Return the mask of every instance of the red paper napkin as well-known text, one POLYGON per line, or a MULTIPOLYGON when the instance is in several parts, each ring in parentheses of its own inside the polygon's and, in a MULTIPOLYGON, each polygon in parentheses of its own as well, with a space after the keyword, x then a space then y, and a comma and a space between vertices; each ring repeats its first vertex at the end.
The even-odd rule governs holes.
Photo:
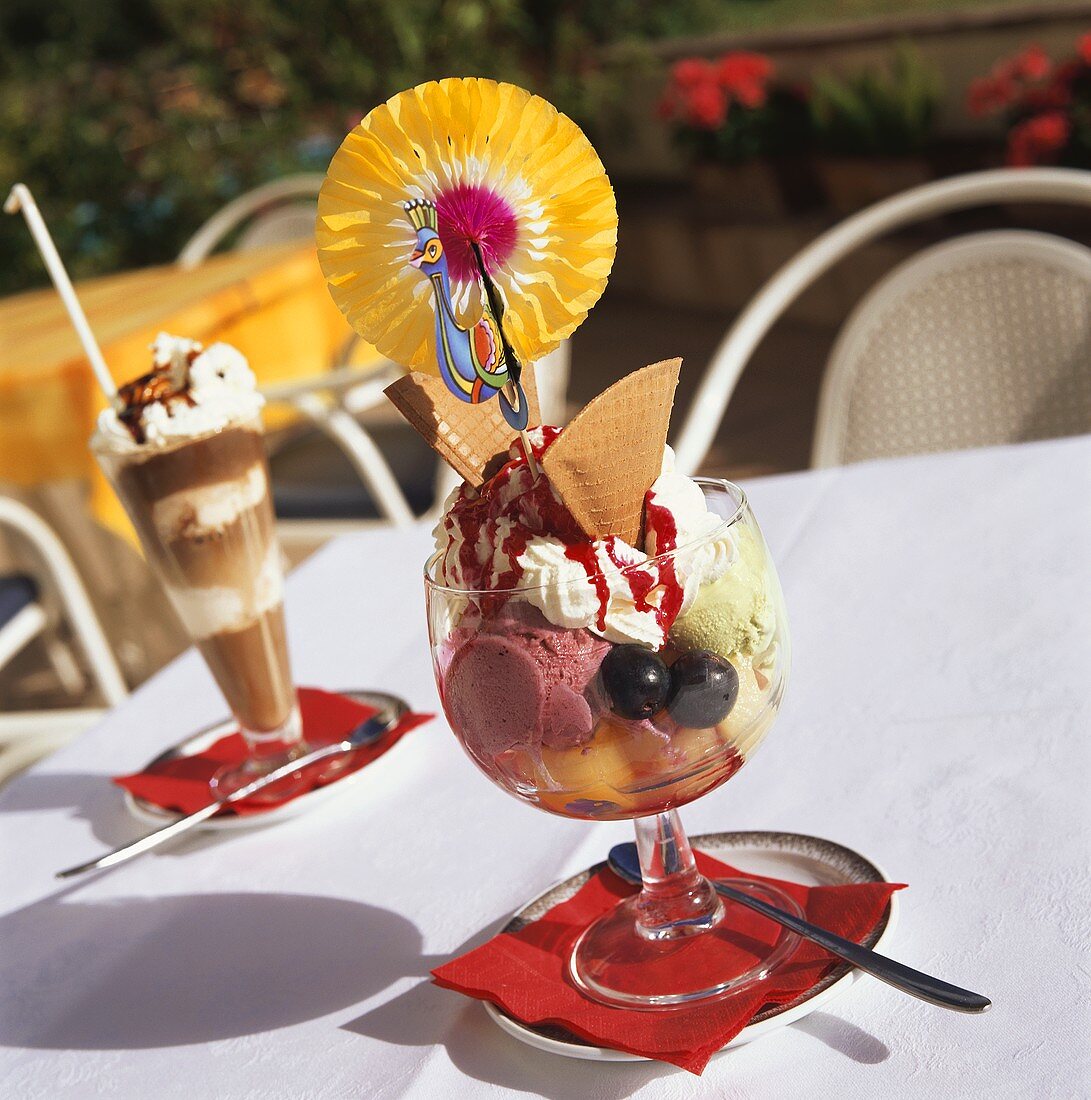
MULTIPOLYGON (((573 896, 518 932, 499 934, 485 944, 431 971, 436 983, 478 999, 490 1001, 524 1023, 560 1025, 592 1043, 671 1063, 699 1075, 713 1054, 733 1038, 766 1004, 788 1002, 814 985, 838 960, 808 941, 801 941, 792 958, 755 992, 740 993, 705 1006, 646 1011, 613 1008, 593 1002, 578 991, 567 976, 567 962, 576 937, 589 924, 637 889, 604 868, 573 896)), ((893 892, 904 885, 884 883, 815 887, 744 874, 698 851, 696 861, 702 872, 713 877, 746 877, 778 886, 799 902, 809 920, 859 943, 880 919, 893 892)), ((779 934, 769 921, 736 905, 732 908, 733 928, 770 946, 779 934)), ((727 945, 717 936, 709 952, 754 960, 743 948, 727 945)))
MULTIPOLYGON (((133 794, 163 808, 189 814, 209 803, 209 782, 217 770, 226 764, 240 763, 246 756, 246 745, 241 733, 235 732, 220 739, 199 754, 170 760, 133 775, 114 777, 113 781, 133 794)), ((338 741, 377 712, 375 708, 358 703, 344 696, 312 688, 299 688, 298 694, 304 737, 313 747, 338 741)), ((327 782, 334 782, 366 766, 387 752, 409 731, 431 719, 433 715, 408 713, 379 741, 352 754, 349 765, 327 782)), ((249 805, 245 800, 233 806, 230 811, 242 815, 264 812, 292 799, 249 805)), ((322 784, 316 768, 310 782, 291 796, 296 797, 322 784)))

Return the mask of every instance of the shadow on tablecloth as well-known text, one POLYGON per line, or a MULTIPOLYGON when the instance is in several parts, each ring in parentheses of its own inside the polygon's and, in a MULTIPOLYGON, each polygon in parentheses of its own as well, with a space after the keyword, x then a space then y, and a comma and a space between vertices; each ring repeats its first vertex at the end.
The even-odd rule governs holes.
MULTIPOLYGON (((44 772, 23 775, 0 795, 0 814, 33 811, 68 810, 70 819, 86 821, 94 837, 108 850, 129 842, 149 832, 153 826, 134 817, 125 807, 123 791, 111 782, 110 775, 90 773, 44 772)), ((196 831, 177 843, 157 851, 156 857, 183 855, 196 850, 216 846, 230 838, 230 832, 196 831)), ((70 858, 59 852, 57 870, 84 857, 78 853, 70 858)))
POLYGON ((442 960, 422 956, 422 935, 411 921, 386 909, 337 898, 295 894, 233 893, 91 901, 73 900, 67 891, 0 918, 0 987, 6 991, 0 1018, 0 1045, 28 1048, 91 1050, 160 1048, 207 1042, 264 1032, 312 1020, 354 1005, 408 976, 422 976, 442 960))
MULTIPOLYGON (((656 1078, 678 1072, 673 1066, 643 1063, 597 1064, 578 1062, 534 1049, 503 1033, 487 1017, 481 1005, 425 980, 367 1013, 342 1025, 343 1030, 400 1046, 445 1046, 453 1064, 468 1077, 554 1100, 587 1100, 589 1070, 593 1071, 596 1100, 619 1100, 656 1078)), ((429 969, 477 947, 499 932, 511 915, 506 915, 474 935, 448 955, 431 960, 429 969)))

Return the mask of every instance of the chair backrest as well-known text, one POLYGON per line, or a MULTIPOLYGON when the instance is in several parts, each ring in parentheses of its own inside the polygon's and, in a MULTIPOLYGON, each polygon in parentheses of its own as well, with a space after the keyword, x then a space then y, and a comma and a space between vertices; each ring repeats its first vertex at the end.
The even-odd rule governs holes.
POLYGON ((252 219, 240 233, 234 245, 233 251, 241 252, 313 238, 318 206, 314 203, 297 201, 271 209, 252 219))
POLYGON ((0 494, 0 528, 16 532, 31 546, 47 573, 71 627, 81 643, 91 671, 108 706, 114 706, 126 698, 128 691, 112 650, 77 571, 64 545, 45 521, 22 502, 0 494))
MULTIPOLYGON (((262 389, 267 399, 286 402, 311 421, 342 450, 369 491, 381 514, 398 526, 413 522, 413 513, 385 459, 366 430, 345 409, 351 399, 362 410, 382 400, 381 387, 375 387, 387 374, 384 364, 369 372, 358 385, 356 372, 348 370, 359 341, 354 334, 347 339, 333 364, 335 372, 262 389)), ((206 222, 185 245, 176 262, 185 269, 198 266, 232 234, 238 233, 231 247, 240 251, 298 240, 313 239, 318 194, 325 178, 321 173, 294 175, 259 187, 236 198, 206 222)))
POLYGON ((999 169, 953 177, 909 190, 858 213, 821 235, 777 272, 754 297, 725 335, 699 386, 675 446, 678 468, 685 473, 695 473, 710 448, 730 397, 753 352, 770 328, 797 297, 835 264, 867 242, 904 225, 960 209, 994 203, 1048 202, 1073 204, 1091 208, 1091 172, 1071 169, 1028 168, 1024 169, 999 169))
POLYGON ((1091 250, 1067 240, 1033 231, 975 233, 929 248, 896 267, 861 300, 840 333, 825 369, 811 465, 828 466, 872 458, 1025 441, 1091 430, 1091 250))
POLYGON ((180 252, 177 263, 186 269, 198 266, 232 233, 248 222, 233 245, 240 251, 312 237, 317 210, 317 196, 325 176, 317 173, 303 173, 277 180, 254 189, 233 200, 201 226, 180 252))
MULTIPOLYGON (((381 514, 398 526, 413 522, 413 512, 388 465, 369 434, 353 417, 379 403, 386 404, 381 392, 387 372, 383 369, 371 372, 357 385, 343 385, 361 339, 353 333, 341 348, 333 364, 338 373, 264 390, 268 399, 287 401, 325 433, 341 449, 369 490, 381 514), (328 390, 336 400, 327 403, 319 394, 328 390)), ((325 177, 320 174, 300 174, 269 183, 238 197, 209 219, 194 235, 179 254, 178 265, 188 268, 197 267, 230 235, 242 228, 232 246, 238 251, 313 237, 318 194, 325 177)), ((542 375, 550 381, 540 394, 547 423, 562 422, 565 417, 565 398, 570 366, 570 348, 567 340, 541 362, 549 365, 542 375)), ((447 493, 440 494, 436 502, 441 504, 447 493)))

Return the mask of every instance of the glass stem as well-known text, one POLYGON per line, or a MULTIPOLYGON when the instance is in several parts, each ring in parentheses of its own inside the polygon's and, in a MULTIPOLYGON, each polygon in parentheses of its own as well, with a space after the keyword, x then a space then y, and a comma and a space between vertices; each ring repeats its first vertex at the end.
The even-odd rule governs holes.
POLYGON ((279 760, 286 753, 299 753, 302 748, 302 724, 298 705, 295 705, 283 725, 273 730, 267 731, 254 731, 240 724, 240 731, 246 742, 249 758, 256 763, 279 760))
POLYGON ((646 938, 656 940, 669 939, 701 933, 718 925, 724 914, 722 903, 710 882, 698 871, 689 842, 676 811, 672 810, 655 816, 635 819, 634 824, 643 881, 643 887, 636 906, 637 931, 646 938))

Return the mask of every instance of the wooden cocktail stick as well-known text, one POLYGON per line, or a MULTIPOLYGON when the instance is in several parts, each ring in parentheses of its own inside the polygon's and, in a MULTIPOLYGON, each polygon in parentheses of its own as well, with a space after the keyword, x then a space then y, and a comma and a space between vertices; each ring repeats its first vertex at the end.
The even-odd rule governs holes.
MULTIPOLYGON (((521 404, 521 398, 514 383, 518 383, 523 369, 509 341, 503 324, 504 306, 495 285, 487 272, 479 244, 475 240, 471 245, 484 288, 488 305, 499 329, 505 360, 510 377, 505 392, 511 405, 521 404)), ((525 429, 520 429, 519 433, 521 444, 530 469, 536 480, 540 475, 540 471, 525 429)))

